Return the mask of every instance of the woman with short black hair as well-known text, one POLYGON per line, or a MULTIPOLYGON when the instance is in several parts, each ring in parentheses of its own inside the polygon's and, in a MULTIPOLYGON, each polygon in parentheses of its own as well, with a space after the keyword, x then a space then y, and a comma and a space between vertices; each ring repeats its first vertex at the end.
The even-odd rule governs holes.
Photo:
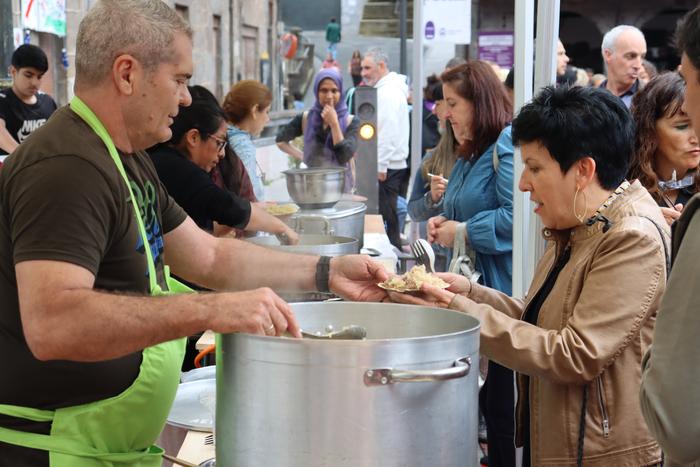
POLYGON ((521 147, 524 168, 518 187, 528 193, 545 227, 543 234, 549 245, 538 264, 527 297, 523 301, 455 274, 438 274, 451 285, 445 290, 423 285, 423 297, 392 293, 392 300, 418 304, 441 305, 479 318, 481 353, 517 372, 516 444, 523 447, 523 466, 557 465, 566 466, 652 466, 661 462, 661 451, 646 427, 638 401, 643 355, 650 346, 656 315, 666 282, 668 228, 654 200, 639 182, 628 183, 625 179, 632 157, 634 123, 623 102, 605 90, 579 87, 546 88, 522 109, 513 123, 513 142, 521 147))

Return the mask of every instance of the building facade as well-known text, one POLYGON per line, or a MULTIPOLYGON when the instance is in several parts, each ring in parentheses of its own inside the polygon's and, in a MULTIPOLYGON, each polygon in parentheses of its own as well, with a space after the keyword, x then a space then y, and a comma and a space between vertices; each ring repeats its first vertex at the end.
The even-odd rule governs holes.
MULTIPOLYGON (((191 83, 205 86, 222 99, 232 84, 241 79, 263 80, 270 87, 278 86, 278 76, 272 72, 277 66, 277 0, 164 0, 190 22, 194 32, 193 41, 194 72, 191 83)), ((46 52, 50 63, 50 68, 42 84, 42 90, 52 95, 60 105, 67 103, 72 95, 75 72, 75 47, 78 25, 85 14, 96 0, 65 0, 66 24, 66 34, 64 38, 53 34, 24 29, 31 43, 38 45, 46 52)), ((21 0, 12 0, 12 29, 23 28, 21 0)))
MULTIPOLYGON (((280 87, 278 37, 280 33, 278 19, 286 19, 285 27, 296 26, 295 19, 303 12, 306 29, 324 27, 330 15, 339 10, 344 36, 356 34, 365 4, 371 0, 165 0, 190 22, 194 31, 193 39, 195 68, 192 83, 203 85, 222 98, 231 85, 241 79, 258 79, 277 91, 280 87)), ((561 0, 560 35, 573 65, 603 72, 600 45, 604 33, 616 24, 629 24, 639 27, 646 35, 648 47, 648 58, 661 69, 675 69, 679 60, 672 46, 672 36, 677 20, 697 5, 696 0, 621 0, 614 2, 599 0, 561 0)), ((96 0, 65 0, 66 37, 24 29, 21 8, 28 2, 20 0, 4 0, 0 36, 3 41, 3 66, 0 72, 0 85, 8 83, 7 65, 12 48, 12 33, 18 30, 28 34, 29 41, 46 50, 51 65, 42 87, 61 104, 66 104, 72 95, 74 76, 75 40, 79 23, 85 13, 96 0), (8 4, 11 4, 11 25, 7 18, 8 4)), ((457 52, 473 58, 478 56, 477 38, 480 31, 513 31, 514 0, 472 0, 472 40, 470 46, 457 47, 457 52)), ((279 98, 273 104, 277 109, 279 98)))

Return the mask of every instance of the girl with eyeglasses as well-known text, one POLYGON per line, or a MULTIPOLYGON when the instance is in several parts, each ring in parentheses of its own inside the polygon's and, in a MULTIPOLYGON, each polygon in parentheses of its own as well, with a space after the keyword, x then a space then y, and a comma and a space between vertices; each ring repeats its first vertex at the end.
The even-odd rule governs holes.
POLYGON ((187 107, 181 107, 171 126, 172 136, 168 142, 151 149, 149 153, 161 180, 170 194, 175 200, 201 228, 210 232, 229 231, 234 228, 250 231, 263 231, 283 236, 290 243, 296 243, 299 237, 292 229, 277 218, 269 214, 261 207, 216 184, 209 175, 224 157, 228 142, 226 134, 227 124, 224 113, 212 94, 198 86, 189 88, 192 95, 192 104, 187 107), (229 227, 229 229, 218 229, 218 224, 229 227))

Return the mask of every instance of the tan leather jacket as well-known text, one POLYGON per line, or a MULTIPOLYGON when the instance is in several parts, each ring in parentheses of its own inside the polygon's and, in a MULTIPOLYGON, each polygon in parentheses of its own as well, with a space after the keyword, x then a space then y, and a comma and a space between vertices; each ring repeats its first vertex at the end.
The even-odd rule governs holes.
POLYGON ((526 301, 518 300, 486 287, 474 285, 467 296, 457 296, 450 306, 473 315, 481 321, 481 350, 490 358, 518 372, 518 406, 516 410, 516 444, 521 445, 523 429, 522 398, 529 394, 530 412, 531 460, 532 466, 576 466, 584 384, 588 389, 585 422, 583 465, 600 467, 649 466, 661 461, 661 452, 648 430, 641 413, 638 396, 640 383, 642 358, 651 342, 656 313, 666 281, 665 251, 659 228, 668 236, 668 228, 657 205, 639 182, 635 182, 602 213, 613 223, 606 233, 601 222, 564 231, 543 230, 549 245, 537 268, 526 301), (571 248, 571 255, 541 307, 536 327, 521 320, 529 301, 542 286, 556 259, 568 244, 571 248), (530 375, 529 387, 524 384, 527 380, 523 375, 530 375))

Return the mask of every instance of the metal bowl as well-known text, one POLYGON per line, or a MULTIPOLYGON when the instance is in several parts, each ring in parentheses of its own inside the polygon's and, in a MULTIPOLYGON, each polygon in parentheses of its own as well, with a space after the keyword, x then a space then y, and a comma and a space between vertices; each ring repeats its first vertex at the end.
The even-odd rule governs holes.
POLYGON ((345 168, 321 168, 299 169, 291 169, 284 171, 288 192, 293 201, 301 207, 307 209, 319 209, 332 207, 339 201, 343 193, 345 180, 345 168))

